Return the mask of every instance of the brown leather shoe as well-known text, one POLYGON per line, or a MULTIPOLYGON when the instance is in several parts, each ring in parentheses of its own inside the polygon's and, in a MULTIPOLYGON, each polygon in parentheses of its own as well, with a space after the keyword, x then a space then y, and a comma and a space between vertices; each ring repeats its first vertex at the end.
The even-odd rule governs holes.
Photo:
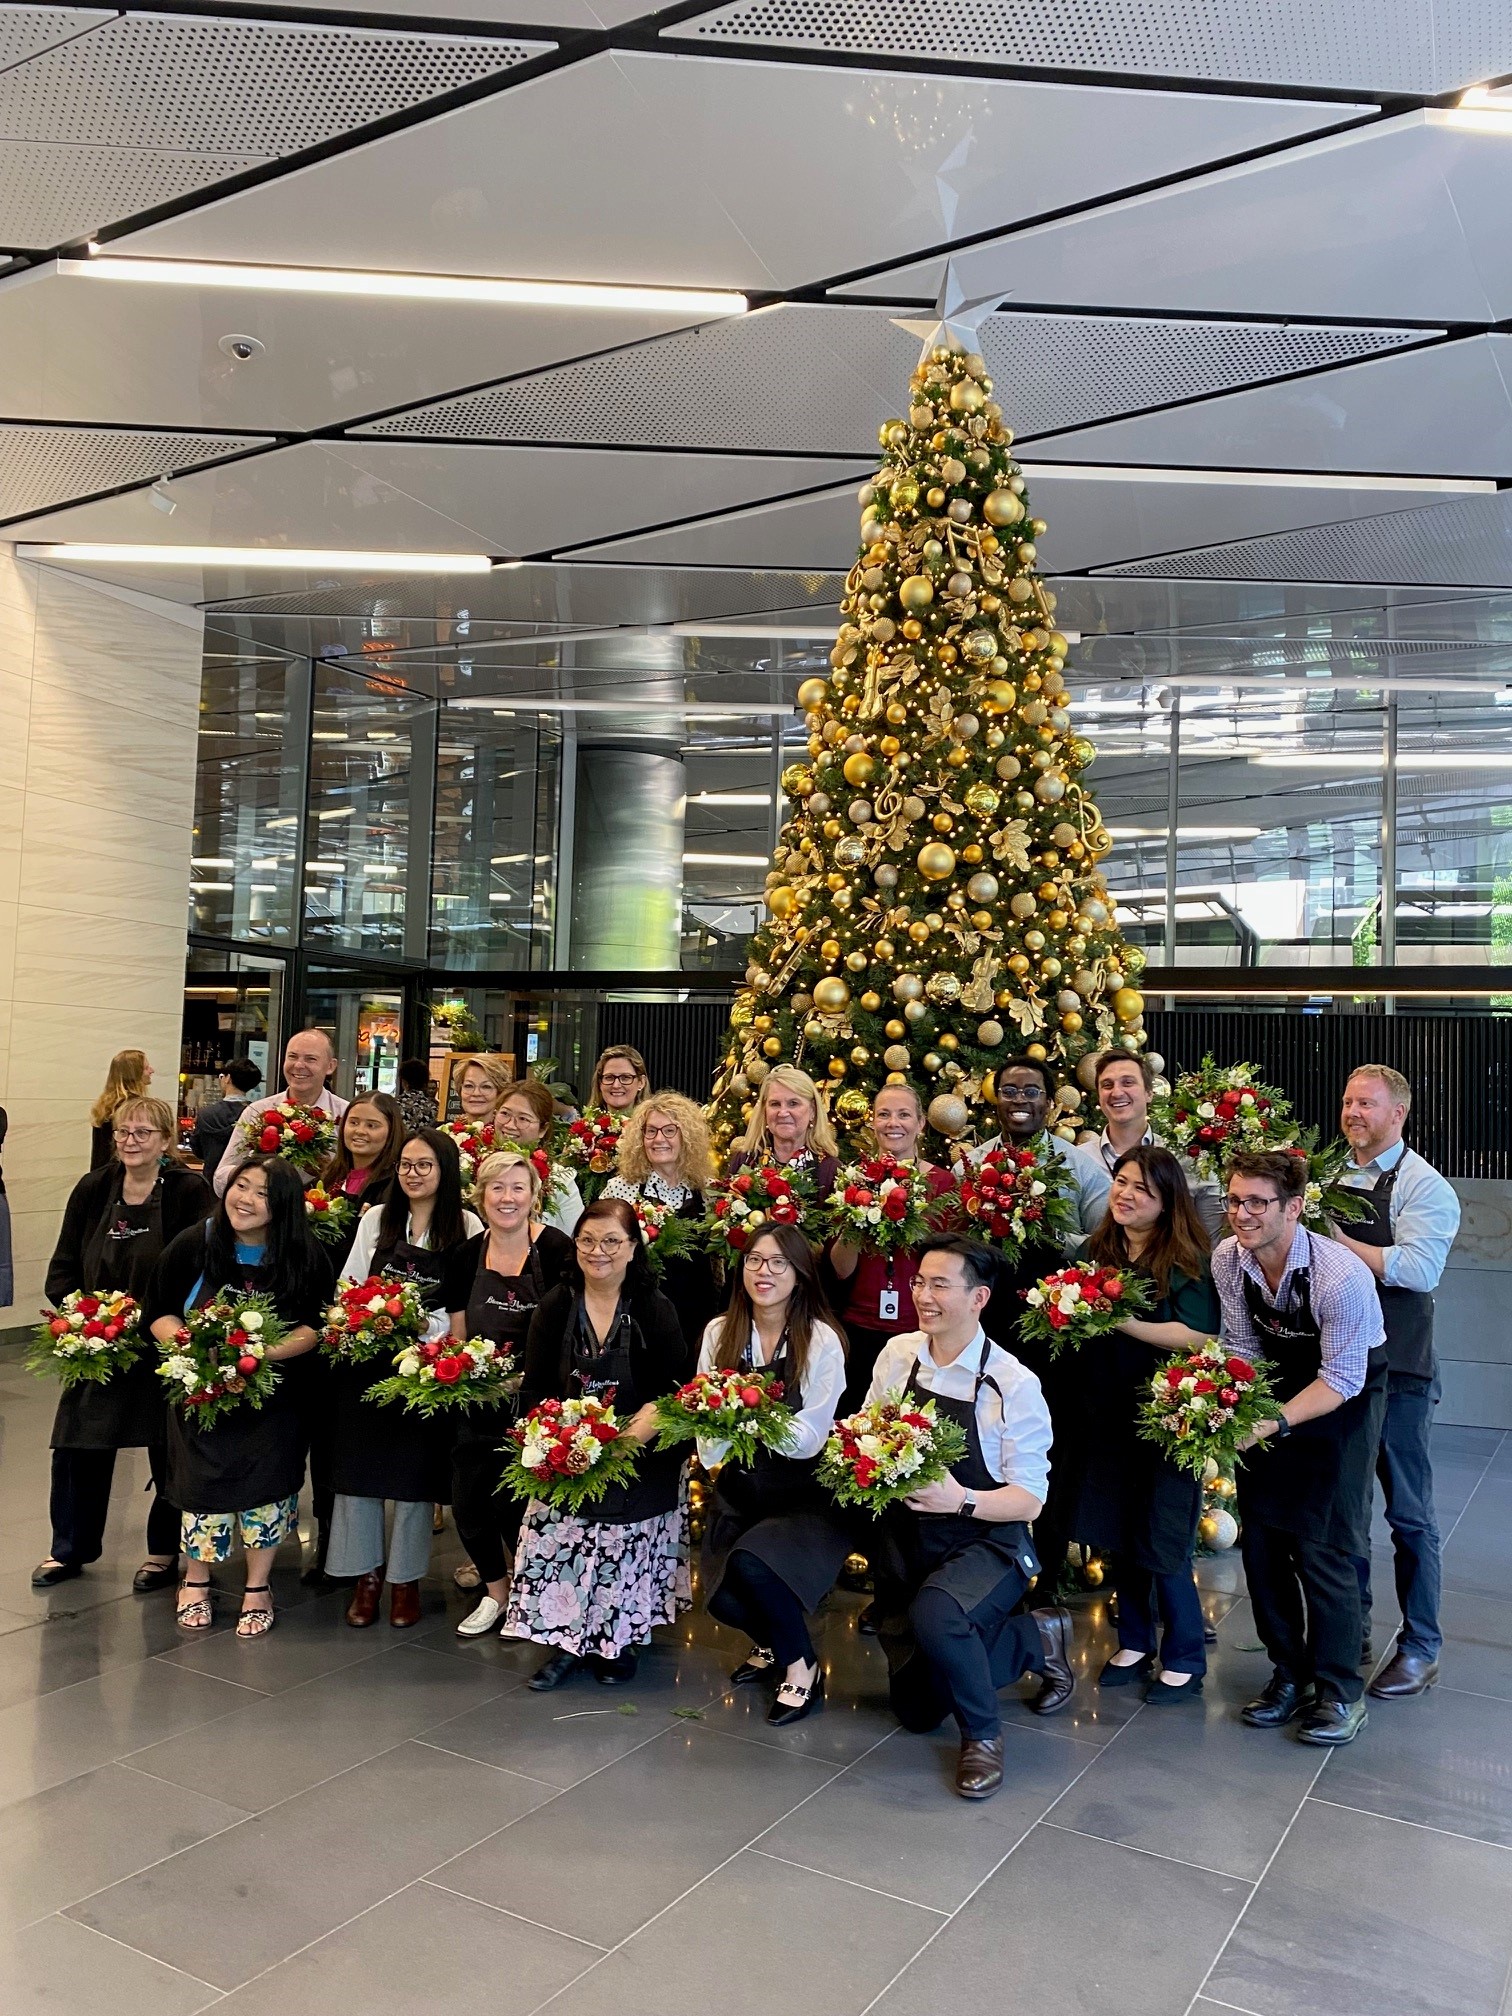
POLYGON ((389 1621, 392 1628, 407 1628, 417 1624, 421 1617, 420 1585, 418 1581, 391 1583, 389 1621))
POLYGON ((962 1798, 982 1801, 999 1791, 1003 1781, 1004 1738, 1000 1735, 992 1739, 966 1739, 962 1744, 955 1780, 955 1789, 962 1798))
POLYGON ((1073 1622, 1070 1612, 1064 1608, 1033 1609, 1030 1614, 1037 1626, 1042 1648, 1042 1663, 1039 1669, 1043 1675, 1042 1686, 1028 1705, 1031 1711, 1041 1715, 1054 1714, 1069 1701, 1075 1689, 1075 1678, 1070 1662, 1073 1637, 1073 1622))
POLYGON ((365 1628, 377 1623, 384 1577, 381 1570, 367 1573, 359 1578, 346 1613, 346 1623, 355 1628, 365 1628))
POLYGON ((1386 1699, 1413 1696, 1424 1693, 1439 1679, 1439 1661, 1400 1648, 1380 1675, 1370 1684, 1368 1691, 1373 1697, 1386 1699))

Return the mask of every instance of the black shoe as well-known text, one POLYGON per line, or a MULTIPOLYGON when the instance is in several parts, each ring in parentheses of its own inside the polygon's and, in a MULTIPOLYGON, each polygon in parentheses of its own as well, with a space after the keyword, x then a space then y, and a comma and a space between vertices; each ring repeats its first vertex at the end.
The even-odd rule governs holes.
POLYGON ((139 1594, 153 1593, 165 1589, 176 1587, 178 1579, 178 1560, 176 1556, 167 1566, 157 1566, 149 1562, 144 1564, 135 1574, 132 1585, 133 1592, 139 1594))
POLYGON ((1148 1679, 1153 1671, 1154 1655, 1146 1653, 1134 1664, 1117 1665, 1110 1657, 1099 1673, 1097 1685, 1102 1688, 1115 1688, 1133 1685, 1138 1681, 1148 1679))
MULTIPOLYGON (((30 1580, 33 1588, 49 1588, 83 1575, 82 1565, 72 1562, 62 1562, 49 1558, 33 1570, 30 1580)), ((172 1580, 177 1580, 176 1572, 172 1580)))
POLYGON ((1310 1711, 1315 1703, 1315 1691, 1311 1683, 1301 1686, 1278 1672, 1274 1672, 1261 1694, 1245 1705, 1241 1712, 1241 1718, 1248 1726, 1266 1728, 1284 1726, 1300 1714, 1310 1711))
POLYGON ((526 1683, 530 1691, 549 1691, 559 1686, 581 1667, 584 1662, 579 1656, 565 1651, 559 1651, 546 1661, 543 1665, 526 1683))
POLYGON ((1075 1677, 1070 1662, 1072 1644, 1073 1622, 1070 1612, 1062 1607, 1032 1610, 1029 1614, 1037 1626, 1042 1648, 1042 1683, 1036 1695, 1027 1704, 1031 1711, 1041 1716, 1055 1713, 1070 1700, 1075 1688, 1075 1677))
POLYGON ((594 1658, 590 1661, 596 1679, 600 1685, 612 1687, 626 1684, 635 1678, 638 1666, 638 1656, 634 1649, 623 1653, 612 1659, 594 1658))
POLYGON ((863 1635, 874 1637, 878 1635, 882 1620, 882 1611, 879 1603, 873 1599, 859 1614, 857 1621, 857 1629, 863 1635))
POLYGON ((1298 1733, 1299 1741, 1310 1745, 1337 1746, 1351 1742, 1368 1723, 1367 1705, 1363 1698, 1347 1703, 1326 1696, 1319 1697, 1304 1718, 1298 1733))
POLYGON ((768 1647, 753 1647, 749 1656, 729 1676, 730 1684, 738 1687, 767 1681, 772 1675, 776 1657, 768 1647))
POLYGON ((803 1720, 824 1697, 824 1670, 816 1661, 814 1680, 806 1687, 784 1679, 780 1684, 766 1719, 772 1726, 785 1726, 803 1720))
POLYGON ((1203 1691, 1203 1676, 1195 1675, 1180 1686, 1169 1685, 1157 1677, 1152 1677, 1143 1699, 1148 1705, 1163 1706, 1173 1705, 1201 1695, 1203 1691))
POLYGON ((1205 1645, 1215 1645, 1218 1641, 1218 1633, 1216 1627, 1209 1622, 1204 1624, 1203 1635, 1205 1645))
POLYGON ((343 1581, 351 1578, 334 1578, 319 1563, 312 1563, 309 1567, 303 1570, 300 1577, 301 1585, 317 1593, 328 1593, 342 1585, 343 1581))

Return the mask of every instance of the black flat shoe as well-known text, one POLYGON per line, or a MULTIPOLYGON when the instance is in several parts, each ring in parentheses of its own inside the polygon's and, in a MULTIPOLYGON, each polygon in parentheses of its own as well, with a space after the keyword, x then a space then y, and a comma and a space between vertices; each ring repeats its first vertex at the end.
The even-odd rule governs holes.
POLYGON ((771 1677, 775 1661, 774 1655, 770 1649, 762 1647, 753 1647, 751 1653, 729 1676, 730 1684, 738 1687, 763 1682, 771 1677))
POLYGON ((1249 1726, 1267 1728, 1284 1726, 1300 1714, 1311 1710, 1315 1704, 1315 1692, 1311 1682, 1302 1687, 1279 1673, 1274 1672, 1261 1693, 1241 1709, 1241 1720, 1249 1726))
POLYGON ((816 1666, 814 1679, 806 1688, 784 1679, 780 1685, 766 1719, 773 1726, 785 1726, 805 1719, 824 1697, 824 1672, 821 1664, 816 1666))
POLYGON ((1110 1658, 1099 1672, 1097 1684, 1102 1688, 1131 1686, 1138 1681, 1148 1679, 1153 1671, 1153 1654, 1146 1653, 1134 1664, 1118 1665, 1110 1658))
POLYGON ((1184 1700, 1200 1696, 1203 1691, 1203 1676, 1195 1675, 1180 1686, 1169 1685, 1159 1678, 1152 1678, 1143 1698, 1147 1705, 1164 1706, 1176 1704, 1184 1700))
POLYGON ((525 1683, 530 1691, 549 1691, 557 1687, 578 1671, 584 1662, 581 1658, 566 1651, 558 1651, 525 1683))
POLYGON ((165 1589, 176 1587, 178 1580, 178 1564, 176 1556, 174 1561, 160 1567, 146 1562, 134 1575, 132 1586, 134 1593, 141 1594, 153 1593, 165 1589))
POLYGON ((590 1662, 599 1685, 611 1687, 627 1684, 635 1678, 638 1666, 638 1654, 634 1651, 628 1651, 612 1659, 593 1658, 590 1662))
MULTIPOLYGON (((30 1580, 33 1588, 49 1588, 82 1575, 83 1570, 80 1564, 49 1559, 33 1570, 30 1580)), ((176 1584, 177 1578, 176 1572, 172 1578, 176 1584)))
POLYGON ((857 1629, 861 1634, 874 1637, 878 1635, 882 1620, 882 1611, 879 1603, 873 1599, 860 1613, 857 1620, 857 1629))
POLYGON ((1352 1741, 1368 1723, 1367 1704, 1363 1698, 1347 1704, 1332 1697, 1319 1697, 1304 1718, 1298 1732, 1298 1740, 1306 1744, 1320 1746, 1338 1746, 1352 1741))

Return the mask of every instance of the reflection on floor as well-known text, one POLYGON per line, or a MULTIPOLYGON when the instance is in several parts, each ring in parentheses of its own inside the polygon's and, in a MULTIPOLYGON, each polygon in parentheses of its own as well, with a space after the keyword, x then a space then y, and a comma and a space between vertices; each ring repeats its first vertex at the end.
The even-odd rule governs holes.
MULTIPOLYGON (((736 1643, 698 1616, 651 1652, 627 1697, 582 1682, 543 1697, 522 1690, 540 1655, 531 1647, 456 1639, 455 1538, 439 1540, 425 1623, 412 1633, 345 1628, 342 1597, 305 1598, 292 1555, 274 1575, 281 1621, 266 1643, 238 1644, 228 1627, 185 1645, 167 1597, 124 1594, 140 1557, 143 1460, 123 1458, 105 1561, 48 1596, 30 1591, 28 1570, 44 1551, 49 1395, 11 1359, 0 1366, 0 1997, 6 2016, 175 2016, 221 2004, 238 2016, 475 2016, 743 2016, 938 2016, 946 2010, 1062 2016, 1503 2016, 1512 1954, 1512 1436, 1444 1428, 1435 1445, 1447 1564, 1445 1681, 1426 1699, 1373 1706, 1369 1730, 1333 1757, 1237 1725, 1233 1710, 1265 1676, 1234 1556, 1201 1571, 1219 1640, 1205 1698, 1174 1712, 1144 1710, 1134 1689, 1101 1697, 1085 1677, 1073 1709, 1049 1724, 1008 1709, 1008 1786, 986 1806, 966 1806, 948 1791, 954 1742, 900 1733, 883 1710, 879 1654, 854 1628, 858 1599, 840 1598, 821 1620, 831 1699, 822 1713, 791 1731, 770 1731, 752 1690, 727 1690, 736 1643)), ((1095 1673, 1111 1644, 1100 1603, 1078 1618, 1080 1669, 1095 1673)), ((1386 1650, 1391 1572, 1380 1554, 1377 1639, 1386 1650)))

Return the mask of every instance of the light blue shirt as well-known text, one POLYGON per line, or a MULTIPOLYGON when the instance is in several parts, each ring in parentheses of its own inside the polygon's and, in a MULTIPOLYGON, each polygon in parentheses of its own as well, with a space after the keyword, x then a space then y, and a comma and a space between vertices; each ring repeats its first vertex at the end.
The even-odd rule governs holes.
MULTIPOLYGON (((1461 1203, 1451 1184, 1418 1154, 1399 1141, 1362 1166, 1349 1160, 1340 1176, 1341 1186, 1372 1191, 1383 1177, 1400 1164, 1389 1206, 1391 1244, 1384 1248, 1381 1281, 1386 1285, 1430 1294, 1438 1285, 1460 1225, 1461 1203)), ((1350 1228, 1346 1225, 1341 1228, 1348 1237, 1350 1228)))
MULTIPOLYGON (((1111 1178, 1101 1155, 1043 1131, 1028 1144, 1042 1161, 1057 1160, 1065 1166, 1075 1198, 1081 1236, 1091 1235, 1103 1222, 1111 1187, 1111 1178)), ((997 1134, 971 1152, 971 1160, 979 1161, 989 1152, 1004 1145, 1003 1136, 997 1134)), ((1068 1243, 1068 1251, 1078 1247, 1081 1240, 1074 1239, 1068 1243)))

